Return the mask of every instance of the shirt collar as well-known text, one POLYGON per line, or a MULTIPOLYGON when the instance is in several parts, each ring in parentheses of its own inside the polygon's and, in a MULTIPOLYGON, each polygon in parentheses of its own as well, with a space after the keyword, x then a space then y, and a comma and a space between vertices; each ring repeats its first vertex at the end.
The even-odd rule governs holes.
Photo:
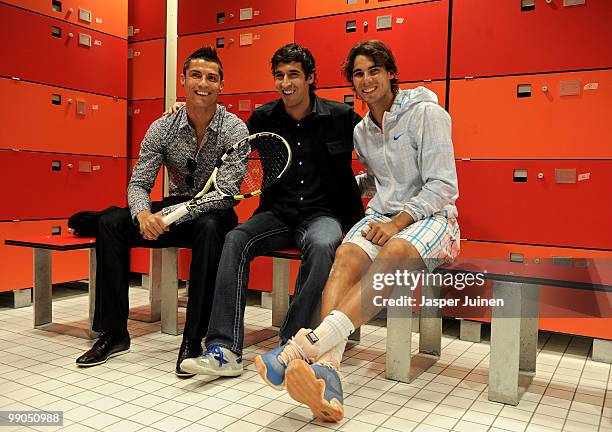
MULTIPOLYGON (((395 97, 390 109, 390 111, 383 114, 383 121, 389 118, 396 117, 402 106, 405 102, 407 97, 402 90, 399 90, 395 97)), ((371 117, 371 112, 368 112, 364 119, 365 123, 368 128, 373 130, 380 129, 376 124, 371 117)))

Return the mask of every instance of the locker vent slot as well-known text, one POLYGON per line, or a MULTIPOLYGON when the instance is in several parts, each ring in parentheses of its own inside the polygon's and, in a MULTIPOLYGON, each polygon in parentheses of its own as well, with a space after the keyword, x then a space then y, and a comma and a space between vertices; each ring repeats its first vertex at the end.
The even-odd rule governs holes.
POLYGON ((571 257, 553 256, 551 260, 552 264, 558 266, 570 268, 572 267, 572 263, 573 261, 571 257))
POLYGON ((53 160, 51 163, 51 170, 54 171, 61 171, 61 165, 62 165, 61 161, 57 160, 53 160))
POLYGON ((225 21, 225 14, 224 12, 220 12, 218 13, 217 14, 217 24, 223 24, 225 21))
POLYGON ((77 100, 76 109, 76 113, 79 115, 86 115, 87 104, 86 101, 82 100, 77 100))
POLYGON ((61 95, 59 94, 52 94, 52 104, 55 105, 61 105, 62 101, 61 95))
POLYGON ((532 92, 532 88, 531 84, 519 84, 517 87, 517 97, 520 98, 531 97, 532 92))
POLYGON ((79 45, 90 47, 92 46, 92 39, 90 35, 82 33, 79 33, 79 45))
POLYGON ((525 169, 515 169, 513 175, 513 181, 516 182, 527 182, 528 176, 528 171, 525 169))
POLYGON ((245 8, 239 10, 239 19, 240 21, 249 20, 253 19, 253 8, 245 8))
POLYGON ((51 33, 53 37, 60 38, 62 37, 62 30, 61 28, 56 26, 52 26, 52 31, 51 33))
POLYGON ((555 183, 560 184, 575 184, 577 180, 576 169, 555 169, 555 183))
POLYGON ((350 106, 354 106, 354 95, 345 95, 344 98, 344 103, 350 105, 350 106))
POLYGON ((221 37, 216 39, 216 47, 219 48, 223 48, 225 45, 224 41, 224 37, 221 37))
POLYGON ((385 15, 381 16, 377 16, 376 21, 376 29, 379 30, 391 29, 392 27, 392 15, 385 15))
POLYGON ((563 2, 563 6, 566 7, 586 4, 586 0, 564 0, 563 2))
POLYGON ((243 99, 245 100, 239 100, 238 103, 238 111, 241 112, 247 112, 251 111, 251 101, 247 99, 243 99))
POLYGON ((92 173, 92 163, 89 161, 79 161, 78 166, 78 172, 92 173))
POLYGON ((357 27, 355 19, 351 21, 347 21, 346 24, 346 32, 348 33, 355 32, 357 31, 357 27))
POLYGON ((85 9, 79 8, 79 20, 89 23, 93 22, 92 21, 92 15, 91 11, 85 9))
POLYGON ((347 4, 349 5, 353 5, 357 4, 357 0, 347 0, 347 4))
POLYGON ((61 235, 61 226, 52 226, 51 231, 51 235, 61 235))
POLYGON ((58 0, 52 0, 52 10, 56 12, 62 12, 62 2, 58 0))
POLYGON ((579 96, 581 92, 582 85, 580 80, 564 80, 559 82, 559 96, 579 96))
POLYGON ((524 261, 524 255, 520 253, 511 253, 510 256, 509 261, 512 262, 519 263, 523 263, 524 261))
POLYGON ((530 11, 535 10, 535 0, 521 0, 521 10, 522 12, 526 11, 530 11))
POLYGON ((243 34, 240 34, 239 45, 242 46, 249 46, 253 44, 253 34, 251 33, 247 33, 243 34))

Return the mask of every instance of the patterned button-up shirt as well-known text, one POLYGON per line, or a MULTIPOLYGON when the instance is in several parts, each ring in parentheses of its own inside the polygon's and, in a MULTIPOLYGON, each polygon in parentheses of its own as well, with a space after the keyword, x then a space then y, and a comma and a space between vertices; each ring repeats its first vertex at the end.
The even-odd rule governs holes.
MULTIPOLYGON (((191 197, 201 190, 210 176, 219 157, 236 142, 248 136, 248 131, 243 121, 220 105, 217 105, 217 109, 206 130, 201 147, 198 149, 196 133, 189 123, 185 107, 173 114, 159 118, 152 123, 141 144, 140 154, 127 189, 128 202, 132 218, 142 211, 151 209, 150 193, 162 164, 167 168, 169 179, 169 195, 191 197), (190 158, 197 161, 196 169, 191 173, 186 162, 190 158), (185 179, 191 175, 194 179, 193 187, 189 186, 185 179)), ((244 170, 246 162, 243 154, 233 153, 237 156, 234 161, 228 158, 232 165, 217 176, 217 182, 221 188, 224 183, 234 181, 244 170)), ((230 208, 234 204, 232 200, 222 200, 207 203, 177 221, 179 223, 192 219, 209 210, 230 208)))

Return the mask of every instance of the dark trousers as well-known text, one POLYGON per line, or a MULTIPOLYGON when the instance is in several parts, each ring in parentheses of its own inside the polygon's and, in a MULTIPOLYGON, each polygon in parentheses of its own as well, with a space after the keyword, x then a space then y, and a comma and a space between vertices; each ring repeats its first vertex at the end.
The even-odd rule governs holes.
POLYGON ((321 216, 302 223, 295 229, 291 229, 271 212, 267 211, 253 215, 250 219, 229 233, 223 248, 217 280, 212 313, 206 338, 206 346, 219 345, 229 349, 237 354, 242 354, 244 334, 244 315, 250 263, 254 257, 276 250, 298 247, 302 253, 302 259, 297 280, 295 292, 279 334, 282 342, 287 342, 300 328, 309 326, 312 313, 319 302, 335 256, 335 251, 342 239, 341 226, 337 219, 327 216, 321 216))
MULTIPOLYGON (((190 282, 184 336, 200 340, 206 335, 212 306, 217 272, 225 235, 237 225, 237 217, 233 209, 207 212, 196 219, 171 227, 170 231, 163 234, 155 241, 144 240, 139 233, 139 227, 132 221, 129 209, 123 208, 102 216, 98 223, 98 234, 96 244, 97 272, 96 285, 96 296, 93 329, 98 332, 123 331, 127 330, 127 323, 129 307, 128 293, 130 260, 130 248, 137 247, 157 248, 182 246, 192 248, 192 258, 190 270, 190 282)), ((175 200, 152 203, 152 209, 154 213, 175 200)))

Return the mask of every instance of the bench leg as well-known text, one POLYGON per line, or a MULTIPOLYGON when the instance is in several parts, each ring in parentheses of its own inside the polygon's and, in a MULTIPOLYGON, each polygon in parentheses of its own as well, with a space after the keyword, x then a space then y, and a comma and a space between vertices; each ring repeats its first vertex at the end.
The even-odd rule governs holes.
POLYGON ((52 282, 51 278, 52 258, 51 251, 46 249, 34 248, 33 254, 34 280, 34 327, 42 326, 52 322, 52 282))
POLYGON ((481 343, 481 331, 482 323, 477 321, 472 321, 465 319, 460 319, 460 340, 465 341, 477 343, 481 343))
POLYGON ((521 289, 521 319, 520 342, 519 370, 526 372, 536 372, 536 365, 538 338, 539 305, 540 301, 540 289, 538 285, 534 285, 524 284, 521 289))
MULTIPOLYGON (((178 304, 178 248, 165 248, 161 250, 161 261, 158 268, 159 272, 161 296, 161 331, 166 334, 177 335, 183 333, 179 327, 178 304)), ((153 269, 151 273, 153 276, 153 269)))
POLYGON ((412 307, 408 305, 402 308, 396 307, 387 309, 387 326, 386 355, 386 364, 385 375, 387 379, 409 383, 411 378, 411 372, 412 312, 412 307))
POLYGON ((608 340, 598 339, 593 339, 592 360, 596 362, 612 363, 612 341, 608 340))
POLYGON ((23 289, 17 289, 11 291, 13 298, 13 308, 18 309, 16 308, 21 308, 26 307, 32 305, 32 288, 25 288, 23 289))
MULTIPOLYGON (((420 325, 419 352, 421 353, 440 357, 441 353, 442 323, 442 309, 436 306, 421 306, 420 325)), ((441 288, 436 286, 423 284, 421 290, 422 296, 426 298, 435 299, 440 298, 441 288)))
POLYGON ((96 248, 90 248, 88 252, 89 257, 88 266, 88 288, 89 298, 88 327, 89 337, 93 339, 98 337, 100 333, 93 331, 93 322, 95 309, 96 287, 96 275, 97 271, 96 254, 96 248))
POLYGON ((273 257, 272 284, 272 325, 276 327, 281 327, 288 310, 289 302, 290 270, 290 260, 282 258, 273 257))
MULTIPOLYGON (((537 348, 537 319, 535 323, 535 345, 534 341, 533 321, 525 321, 522 315, 529 307, 529 297, 533 298, 533 293, 538 287, 512 282, 503 282, 495 281, 493 285, 493 298, 504 300, 504 306, 493 307, 491 330, 491 345, 488 400, 496 402, 517 405, 519 401, 518 387, 519 373, 521 366, 529 369, 533 356, 533 348, 537 348), (524 354, 521 361, 521 346, 529 348, 528 353, 524 354), (524 338, 521 331, 525 332, 524 338)), ((535 358, 533 367, 535 370, 535 358)))
POLYGON ((150 256, 149 294, 150 310, 150 314, 149 316, 150 322, 155 322, 161 320, 161 294, 163 282, 162 280, 163 258, 164 260, 162 249, 151 249, 150 256))

